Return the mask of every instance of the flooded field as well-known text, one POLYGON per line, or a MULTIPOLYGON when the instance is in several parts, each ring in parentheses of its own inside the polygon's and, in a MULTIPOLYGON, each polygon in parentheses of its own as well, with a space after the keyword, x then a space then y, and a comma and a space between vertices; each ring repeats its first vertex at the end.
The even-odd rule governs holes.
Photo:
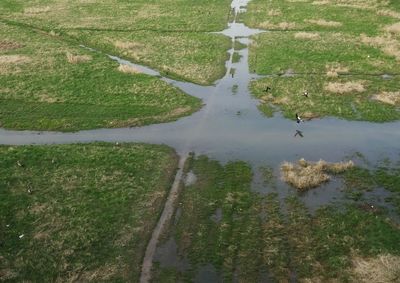
MULTIPOLYGON (((292 120, 283 118, 278 112, 271 118, 266 117, 257 109, 258 101, 250 95, 249 83, 262 77, 249 70, 249 47, 251 36, 268 31, 249 28, 236 20, 237 15, 246 11, 247 0, 233 0, 231 6, 236 16, 221 33, 232 40, 229 59, 226 63, 226 75, 211 86, 203 86, 171 79, 150 68, 132 63, 115 56, 103 54, 123 65, 130 65, 148 75, 157 77, 191 95, 202 99, 204 105, 201 110, 188 117, 182 118, 175 122, 128 128, 87 130, 69 133, 40 131, 26 131, 0 130, 0 145, 32 145, 107 142, 119 143, 136 142, 167 145, 175 149, 180 156, 186 156, 191 153, 198 157, 204 155, 211 160, 216 160, 223 166, 232 162, 243 161, 251 167, 251 182, 245 183, 249 188, 264 198, 276 193, 277 202, 286 203, 288 197, 298 196, 304 204, 306 208, 312 215, 322 206, 334 203, 342 204, 347 202, 344 187, 345 179, 335 176, 331 181, 314 190, 299 193, 281 180, 279 166, 284 161, 294 161, 302 158, 315 161, 321 159, 332 162, 352 159, 357 166, 373 169, 376 164, 385 160, 394 163, 400 159, 400 122, 376 123, 345 120, 331 117, 296 123, 295 112, 292 120), (268 179, 263 173, 263 168, 269 168, 268 179)), ((176 237, 181 234, 169 231, 154 253, 154 261, 161 270, 173 270, 174 274, 189 272, 195 282, 222 282, 224 278, 235 282, 246 275, 233 267, 229 276, 217 270, 216 264, 223 266, 218 260, 202 261, 194 268, 189 258, 189 253, 182 252, 176 237)), ((399 219, 394 206, 384 201, 391 196, 391 192, 383 189, 365 193, 366 204, 384 206, 393 220, 398 223, 399 219)), ((216 206, 210 220, 217 225, 227 220, 224 209, 216 206)), ((199 177, 192 171, 184 173, 185 187, 192 188, 199 181, 199 177)), ((178 227, 183 208, 178 205, 171 225, 178 227)), ((266 270, 259 270, 258 281, 269 282, 271 273, 266 270)), ((244 217, 237 221, 242 224, 253 221, 244 217)), ((296 266, 295 258, 288 266, 296 266)), ((260 208, 256 215, 266 212, 260 208)), ((383 77, 382 79, 398 79, 394 77, 383 77)), ((172 278, 186 279, 184 275, 172 278)), ((293 281, 298 275, 291 273, 293 281)), ((281 278, 279 274, 273 274, 277 278, 281 278)))

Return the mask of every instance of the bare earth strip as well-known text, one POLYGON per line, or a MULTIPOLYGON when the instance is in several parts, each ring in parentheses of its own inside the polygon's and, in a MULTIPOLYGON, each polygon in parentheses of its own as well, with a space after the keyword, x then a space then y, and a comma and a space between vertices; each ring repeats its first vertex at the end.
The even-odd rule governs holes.
POLYGON ((154 256, 158 242, 158 240, 166 224, 168 223, 172 216, 174 211, 174 205, 179 195, 180 183, 182 178, 184 166, 188 156, 187 154, 183 154, 179 161, 178 170, 166 202, 163 211, 159 220, 152 234, 152 236, 148 244, 143 261, 140 279, 140 283, 145 283, 150 282, 152 265, 154 256))

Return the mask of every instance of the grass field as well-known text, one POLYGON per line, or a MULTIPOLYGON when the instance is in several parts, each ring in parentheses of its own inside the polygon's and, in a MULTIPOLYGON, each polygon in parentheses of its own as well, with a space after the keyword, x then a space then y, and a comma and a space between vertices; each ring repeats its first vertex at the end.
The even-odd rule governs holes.
POLYGON ((88 281, 137 282, 140 271, 140 266, 146 245, 161 210, 167 192, 173 179, 177 164, 176 155, 171 149, 163 146, 136 144, 122 144, 118 145, 97 143, 84 145, 31 146, 17 147, 0 147, 1 158, 0 169, 0 279, 13 282, 43 281, 52 282, 88 281))
POLYGON ((143 74, 124 73, 118 70, 118 63, 111 61, 103 55, 91 52, 64 41, 57 37, 18 27, 0 23, 0 44, 0 94, 0 122, 2 127, 18 129, 52 130, 71 131, 102 127, 114 127, 135 126, 157 122, 170 121, 199 109, 201 103, 197 98, 191 97, 160 80, 143 74))
POLYGON ((207 33, 223 30, 227 23, 230 12, 230 0, 218 1, 214 0, 200 1, 180 1, 176 0, 162 1, 121 1, 109 0, 100 2, 96 1, 76 0, 72 1, 60 0, 47 1, 43 0, 35 2, 15 1, 6 1, 0 5, 0 17, 5 20, 31 25, 47 31, 52 31, 63 36, 72 36, 78 44, 90 45, 94 47, 102 47, 116 55, 132 60, 138 63, 147 64, 169 76, 208 85, 224 75, 224 63, 228 56, 226 51, 230 48, 230 41, 227 37, 214 35, 207 33))
POLYGON ((362 120, 382 122, 400 119, 398 110, 400 103, 398 98, 400 66, 400 31, 399 27, 400 13, 398 4, 393 1, 357 1, 353 0, 337 1, 261 1, 255 0, 250 2, 248 12, 244 14, 242 20, 252 27, 263 28, 272 31, 255 36, 254 41, 250 47, 249 70, 262 75, 274 75, 256 82, 252 82, 252 93, 261 100, 260 110, 269 115, 273 115, 271 105, 279 106, 287 118, 298 112, 310 117, 333 116, 353 120, 362 120), (263 94, 262 86, 271 86, 272 94, 263 94), (308 100, 304 100, 301 94, 307 89, 311 94, 308 100), (389 80, 381 79, 384 74, 395 75, 389 80), (296 74, 294 78, 281 77, 288 73, 296 74))
MULTIPOLYGON (((340 206, 332 205, 321 207, 312 215, 295 192, 284 200, 279 200, 277 193, 262 195, 251 192, 252 170, 245 162, 230 162, 224 166, 205 157, 199 157, 192 160, 188 168, 197 178, 195 183, 187 185, 183 191, 179 207, 174 220, 160 247, 171 240, 176 242, 175 261, 159 262, 155 270, 154 282, 166 282, 189 281, 195 278, 206 278, 207 274, 213 273, 215 278, 226 281, 251 282, 270 281, 285 282, 293 278, 302 282, 328 282, 332 280, 360 282, 367 282, 374 276, 379 279, 397 280, 400 270, 400 250, 398 244, 400 240, 400 229, 381 212, 362 209, 357 203, 340 206)), ((265 174, 267 184, 272 181, 272 174, 265 174)))

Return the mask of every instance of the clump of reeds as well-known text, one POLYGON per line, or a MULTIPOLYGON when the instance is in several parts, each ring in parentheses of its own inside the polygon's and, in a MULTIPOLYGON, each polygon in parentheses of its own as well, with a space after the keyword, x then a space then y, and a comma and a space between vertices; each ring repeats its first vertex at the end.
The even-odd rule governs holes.
POLYGON ((119 65, 118 69, 119 71, 124 73, 135 74, 140 73, 140 71, 136 68, 132 66, 128 65, 121 65, 123 64, 119 65))
POLYGON ((93 58, 92 57, 88 55, 75 55, 69 52, 66 53, 67 60, 69 63, 76 64, 89 61, 93 58))
POLYGON ((309 162, 304 159, 300 159, 297 163, 283 162, 281 166, 282 180, 283 180, 293 186, 298 190, 303 191, 316 187, 325 182, 329 181, 331 177, 328 173, 336 174, 341 173, 355 165, 352 161, 335 163, 329 163, 323 160, 316 162, 309 162))
POLYGON ((400 257, 393 255, 388 254, 384 255, 380 255, 374 258, 367 258, 355 257, 353 260, 353 274, 355 282, 398 282, 400 275, 400 257))
POLYGON ((329 91, 329 92, 341 94, 348 93, 357 92, 361 92, 365 91, 364 85, 363 85, 361 81, 356 81, 358 82, 347 82, 343 83, 339 82, 329 82, 329 83, 325 85, 325 90, 329 91))

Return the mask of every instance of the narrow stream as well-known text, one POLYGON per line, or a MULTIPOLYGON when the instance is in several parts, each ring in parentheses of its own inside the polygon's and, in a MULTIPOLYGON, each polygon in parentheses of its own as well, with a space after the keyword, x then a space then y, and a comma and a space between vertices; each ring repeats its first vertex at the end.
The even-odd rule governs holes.
MULTIPOLYGON (((175 148, 180 155, 192 150, 197 154, 203 154, 223 162, 231 160, 242 160, 250 163, 255 168, 266 165, 276 168, 284 160, 292 161, 303 157, 308 160, 317 160, 322 159, 332 162, 339 161, 356 152, 362 153, 371 163, 386 158, 394 160, 399 159, 400 122, 384 123, 374 123, 344 120, 333 118, 316 119, 299 125, 293 120, 283 119, 279 113, 272 118, 264 117, 257 108, 258 101, 250 96, 248 86, 250 81, 259 77, 249 72, 248 63, 248 47, 237 51, 241 57, 240 62, 232 63, 233 48, 228 51, 231 55, 226 64, 226 75, 212 86, 200 86, 192 83, 182 82, 163 77, 157 71, 108 55, 112 59, 124 64, 132 65, 146 74, 159 77, 163 80, 189 94, 201 98, 205 105, 200 111, 171 123, 155 124, 143 127, 89 130, 70 133, 39 131, 17 131, 0 129, 0 144, 11 145, 46 144, 86 143, 98 141, 111 142, 139 142, 165 144, 175 148), (296 130, 302 130, 304 137, 295 137, 296 130), (235 70, 232 76, 231 69, 235 70)), ((264 31, 247 28, 244 24, 234 21, 221 33, 248 46, 250 42, 250 36, 264 31)), ((233 0, 231 6, 235 13, 243 12, 249 0, 233 0)))

